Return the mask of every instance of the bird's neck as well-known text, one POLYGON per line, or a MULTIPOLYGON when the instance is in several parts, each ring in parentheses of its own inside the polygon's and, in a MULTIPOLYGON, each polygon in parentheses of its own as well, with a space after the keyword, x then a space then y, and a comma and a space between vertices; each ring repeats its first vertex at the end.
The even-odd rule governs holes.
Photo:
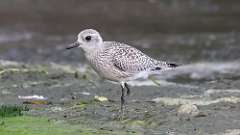
POLYGON ((82 49, 86 54, 90 53, 89 54, 102 50, 103 47, 102 44, 96 44, 92 45, 87 45, 82 47, 82 49))
POLYGON ((104 47, 99 46, 96 46, 92 47, 88 47, 82 48, 83 52, 84 50, 85 56, 90 56, 95 55, 103 50, 104 47))

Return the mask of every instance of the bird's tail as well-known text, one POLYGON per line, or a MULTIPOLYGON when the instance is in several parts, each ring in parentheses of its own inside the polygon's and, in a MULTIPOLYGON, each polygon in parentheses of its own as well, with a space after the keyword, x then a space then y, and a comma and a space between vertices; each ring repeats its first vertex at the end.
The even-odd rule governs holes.
POLYGON ((166 63, 169 68, 175 68, 179 66, 178 64, 174 63, 166 63))
POLYGON ((153 66, 149 69, 142 71, 139 72, 134 75, 131 79, 131 80, 140 79, 138 78, 145 79, 146 79, 152 76, 156 76, 160 75, 165 71, 173 70, 174 69, 179 66, 178 64, 174 63, 158 61, 157 60, 154 66, 153 66))
POLYGON ((150 70, 152 71, 156 71, 154 72, 158 71, 156 72, 161 71, 170 70, 175 68, 179 66, 179 65, 175 63, 167 62, 157 61, 155 66, 150 70))
POLYGON ((155 86, 160 86, 160 83, 156 80, 159 80, 155 77, 158 75, 161 75, 162 71, 172 70, 179 66, 179 65, 175 63, 171 63, 165 62, 164 64, 162 63, 154 68, 154 70, 148 74, 148 79, 150 80, 155 84, 157 85, 155 86))

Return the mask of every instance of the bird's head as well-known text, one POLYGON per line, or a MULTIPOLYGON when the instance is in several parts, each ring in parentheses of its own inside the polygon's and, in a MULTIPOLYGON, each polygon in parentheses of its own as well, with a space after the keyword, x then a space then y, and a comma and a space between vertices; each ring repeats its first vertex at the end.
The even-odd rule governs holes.
POLYGON ((77 41, 72 44, 65 49, 70 49, 78 47, 82 48, 85 51, 90 51, 96 49, 101 46, 103 42, 102 38, 99 33, 95 30, 91 29, 87 29, 82 31, 78 34, 77 39, 77 41))

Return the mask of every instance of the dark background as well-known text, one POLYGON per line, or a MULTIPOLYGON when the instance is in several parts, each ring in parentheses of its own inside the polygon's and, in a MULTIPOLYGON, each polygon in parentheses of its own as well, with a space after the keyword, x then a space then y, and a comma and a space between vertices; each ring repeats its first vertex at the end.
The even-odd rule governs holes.
POLYGON ((99 1, 93 0, 68 0, 67 2, 64 0, 20 0, 22 1, 17 0, 5 1, 1 0, 0 4, 1 26, 14 26, 20 29, 25 29, 33 31, 49 32, 54 33, 76 33, 85 28, 96 28, 102 31, 109 32, 145 32, 176 33, 183 32, 181 33, 190 32, 228 32, 239 31, 240 29, 239 22, 240 24, 240 1, 236 0, 227 1, 225 0, 206 0, 202 1, 196 0, 186 0, 182 1, 176 0, 133 0, 129 1, 125 0, 103 0, 99 1))
POLYGON ((185 63, 200 61, 222 61, 239 59, 240 53, 239 41, 240 19, 240 0, 234 0, 229 1, 225 0, 186 0, 182 1, 178 0, 103 0, 67 0, 14 0, 8 1, 0 0, 0 14, 1 18, 0 25, 0 43, 1 53, 0 58, 17 61, 37 62, 44 61, 66 62, 84 60, 80 54, 76 51, 63 53, 59 50, 76 39, 76 35, 82 30, 88 28, 97 29, 102 35, 104 40, 114 40, 124 42, 133 45, 147 53, 160 59, 175 61, 185 63))

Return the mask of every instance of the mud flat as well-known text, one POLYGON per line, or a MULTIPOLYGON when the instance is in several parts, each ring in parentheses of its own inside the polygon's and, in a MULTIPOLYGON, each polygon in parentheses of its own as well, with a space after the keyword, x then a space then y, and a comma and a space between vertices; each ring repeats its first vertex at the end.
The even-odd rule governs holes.
MULTIPOLYGON (((68 124, 69 127, 88 127, 87 130, 94 134, 184 134, 207 134, 211 135, 220 134, 239 134, 240 130, 240 89, 240 83, 238 77, 211 81, 202 81, 201 84, 196 82, 191 82, 187 84, 178 82, 179 78, 171 79, 171 81, 160 81, 161 86, 156 86, 149 82, 131 82, 132 93, 128 99, 124 120, 119 121, 118 116, 120 88, 118 85, 100 81, 94 72, 87 67, 83 68, 67 65, 60 65, 55 63, 41 64, 28 64, 9 61, 1 61, 0 75, 1 79, 0 92, 0 101, 1 105, 13 105, 26 106, 30 109, 24 112, 25 117, 30 117, 37 118, 40 116, 54 122, 60 121, 68 124)), ((84 132, 84 128, 74 130, 84 132)))

